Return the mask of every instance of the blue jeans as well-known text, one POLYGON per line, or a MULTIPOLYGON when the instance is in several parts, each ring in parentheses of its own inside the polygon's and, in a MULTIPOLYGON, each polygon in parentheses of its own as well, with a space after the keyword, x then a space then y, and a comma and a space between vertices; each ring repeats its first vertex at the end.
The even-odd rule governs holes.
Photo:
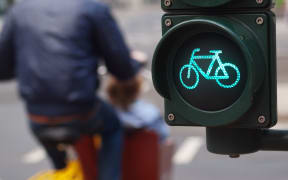
POLYGON ((76 134, 86 134, 91 135, 96 134, 100 134, 102 138, 102 146, 99 153, 99 180, 121 180, 121 172, 123 140, 123 130, 119 119, 111 105, 101 100, 97 100, 97 112, 93 117, 88 120, 84 122, 79 120, 72 121, 68 123, 64 123, 55 125, 41 124, 30 121, 30 126, 34 135, 36 136, 39 141, 43 146, 51 159, 55 168, 60 169, 65 168, 66 164, 66 153, 57 149, 57 143, 54 144, 50 142, 48 143, 41 138, 41 133, 48 129, 59 128, 63 127, 71 129, 76 134))

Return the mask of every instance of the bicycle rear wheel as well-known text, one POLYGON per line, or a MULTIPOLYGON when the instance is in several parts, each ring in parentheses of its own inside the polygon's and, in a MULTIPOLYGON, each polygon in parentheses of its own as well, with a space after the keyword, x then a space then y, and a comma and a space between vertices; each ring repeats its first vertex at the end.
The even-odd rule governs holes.
MULTIPOLYGON (((226 70, 228 73, 232 71, 228 69, 231 69, 232 67, 232 70, 236 72, 236 77, 234 82, 233 80, 231 84, 231 72, 228 79, 216 79, 216 81, 220 87, 227 88, 227 89, 230 88, 236 87, 240 80, 240 72, 238 68, 234 64, 228 63, 224 63, 223 65, 226 70), (226 81, 226 83, 222 82, 220 81, 226 81), (230 79, 230 83, 229 81, 230 79), (228 84, 227 82, 228 80, 228 84)), ((222 68, 218 67, 215 72, 215 76, 217 77, 219 72, 221 69, 222 68)))
POLYGON ((187 89, 192 90, 196 88, 198 86, 199 82, 199 74, 196 68, 192 65, 184 65, 181 69, 179 75, 181 84, 187 89), (194 74, 192 73, 191 75, 191 72, 194 72, 194 74))

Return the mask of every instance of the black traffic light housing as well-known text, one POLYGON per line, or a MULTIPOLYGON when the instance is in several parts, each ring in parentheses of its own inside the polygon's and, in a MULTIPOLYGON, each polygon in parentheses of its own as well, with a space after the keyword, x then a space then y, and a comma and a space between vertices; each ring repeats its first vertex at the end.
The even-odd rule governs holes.
POLYGON ((275 125, 277 121, 276 100, 276 59, 275 36, 275 21, 274 14, 268 10, 265 9, 261 11, 238 11, 206 12, 196 11, 186 15, 171 13, 165 14, 162 19, 163 37, 155 51, 153 63, 153 77, 155 88, 165 99, 165 108, 167 123, 174 126, 190 126, 192 125, 210 127, 224 126, 248 128, 269 127, 275 125), (229 55, 226 59, 233 58, 238 60, 237 68, 241 66, 241 77, 242 87, 228 88, 217 87, 208 85, 210 76, 201 80, 206 82, 199 82, 199 86, 193 90, 183 89, 180 82, 181 78, 177 77, 179 72, 185 63, 188 63, 189 55, 198 47, 209 55, 209 50, 220 48, 223 52, 229 55), (173 114, 173 121, 167 118, 173 114), (264 116, 265 122, 259 121, 264 116), (178 67, 178 72, 174 69, 178 67))
POLYGON ((163 10, 167 12, 162 18, 162 30, 163 36, 156 49, 154 55, 152 67, 153 80, 155 88, 165 101, 165 112, 166 122, 172 126, 200 126, 207 127, 207 148, 212 152, 223 154, 239 154, 253 152, 260 149, 261 145, 256 143, 261 140, 260 130, 274 126, 277 122, 276 79, 276 48, 275 15, 271 11, 273 0, 208 0, 204 1, 194 0, 161 0, 163 10), (237 149, 243 149, 238 151, 232 148, 226 147, 232 145, 237 149), (219 144, 219 136, 223 141, 219 144), (236 138, 239 144, 235 143, 236 138))

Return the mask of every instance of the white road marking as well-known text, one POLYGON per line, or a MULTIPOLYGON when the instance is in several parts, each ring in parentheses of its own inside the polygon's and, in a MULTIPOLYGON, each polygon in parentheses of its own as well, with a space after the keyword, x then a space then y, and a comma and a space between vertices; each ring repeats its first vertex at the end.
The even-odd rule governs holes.
POLYGON ((21 162, 25 163, 26 164, 34 164, 38 163, 42 161, 46 158, 46 154, 44 150, 45 149, 43 149, 39 147, 38 147, 24 155, 21 160, 21 162))
POLYGON ((278 103, 278 108, 279 116, 283 117, 287 117, 288 115, 288 95, 287 97, 288 89, 288 84, 286 83, 280 83, 279 85, 278 83, 277 89, 277 93, 278 99, 277 97, 278 103))
POLYGON ((173 158, 173 162, 178 165, 184 165, 190 163, 194 158, 203 144, 204 142, 203 138, 199 137, 189 137, 185 139, 185 140, 179 148, 177 152, 176 153, 173 158))
POLYGON ((142 87, 143 94, 144 93, 146 93, 150 91, 151 89, 151 83, 150 83, 146 81, 144 81, 142 87))
POLYGON ((280 122, 278 121, 277 125, 272 128, 273 129, 287 130, 288 130, 288 122, 282 123, 284 122, 280 122))
POLYGON ((151 85, 152 81, 152 77, 151 72, 152 71, 145 69, 141 71, 141 75, 144 77, 145 81, 143 83, 142 87, 142 91, 145 93, 149 92, 152 88, 152 83, 151 85))
POLYGON ((142 72, 143 77, 148 80, 152 81, 152 75, 150 70, 144 69, 142 72))

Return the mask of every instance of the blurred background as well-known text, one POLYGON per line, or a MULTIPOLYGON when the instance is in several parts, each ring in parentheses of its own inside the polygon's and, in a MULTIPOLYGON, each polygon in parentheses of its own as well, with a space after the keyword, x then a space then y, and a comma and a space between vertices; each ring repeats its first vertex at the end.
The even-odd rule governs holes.
MULTIPOLYGON (((238 159, 230 159, 229 157, 211 154, 206 150, 205 143, 205 128, 181 127, 174 127, 170 129, 172 137, 176 144, 175 152, 173 156, 173 180, 209 180, 213 179, 218 180, 255 180, 259 179, 264 180, 272 179, 277 180, 287 180, 288 176, 288 157, 287 152, 259 152, 254 154, 242 156, 238 159)), ((23 105, 17 95, 15 82, 0 83, 0 180, 23 180, 42 170, 49 169, 50 165, 44 152, 30 134, 24 111, 23 105)), ((163 13, 160 7, 160 0, 102 0, 110 5, 119 24, 131 49, 136 49, 144 52, 148 57, 149 61, 146 68, 142 73, 145 78, 145 84, 143 87, 143 97, 159 107, 163 112, 163 105, 162 100, 153 89, 150 70, 153 53, 157 43, 161 37, 161 17, 163 13)), ((278 65, 278 98, 279 120, 278 124, 275 128, 288 128, 288 1, 282 0, 277 0, 274 10, 277 16, 277 47, 278 57, 277 61, 278 65)), ((5 12, 10 5, 17 2, 19 0, 0 0, 0 10, 1 14, 0 21, 2 23, 5 12)), ((100 67, 99 72, 104 80, 106 76, 106 68, 100 67)), ((102 88, 101 92, 103 96, 105 95, 102 88)))

